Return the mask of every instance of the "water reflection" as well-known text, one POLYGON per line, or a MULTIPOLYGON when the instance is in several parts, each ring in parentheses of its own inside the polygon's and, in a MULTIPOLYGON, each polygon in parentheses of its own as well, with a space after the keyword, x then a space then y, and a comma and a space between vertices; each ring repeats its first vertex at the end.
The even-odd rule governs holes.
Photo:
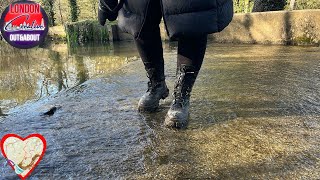
POLYGON ((0 105, 5 111, 17 105, 22 104, 29 100, 35 100, 52 95, 58 92, 83 83, 90 78, 101 76, 105 76, 118 69, 128 62, 127 59, 136 59, 137 54, 132 47, 134 47, 132 43, 117 43, 113 45, 107 44, 99 47, 91 46, 72 48, 68 49, 67 45, 60 45, 43 48, 27 50, 22 50, 16 49, 2 42, 1 41, 0 56, 0 105))

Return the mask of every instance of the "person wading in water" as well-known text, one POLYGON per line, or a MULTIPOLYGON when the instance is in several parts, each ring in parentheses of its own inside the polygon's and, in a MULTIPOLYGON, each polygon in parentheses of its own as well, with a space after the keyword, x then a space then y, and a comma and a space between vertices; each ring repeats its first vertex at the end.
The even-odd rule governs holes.
POLYGON ((184 128, 188 125, 189 109, 189 102, 192 89, 201 67, 205 54, 208 34, 221 31, 231 22, 233 15, 233 4, 232 0, 120 0, 119 5, 117 0, 100 0, 99 5, 99 21, 101 25, 104 25, 107 19, 111 21, 118 18, 118 25, 121 30, 132 35, 142 60, 149 79, 147 92, 141 98, 138 105, 139 111, 153 112, 158 108, 160 99, 164 99, 170 94, 165 81, 163 51, 159 25, 162 17, 163 18, 168 36, 178 40, 178 49, 176 79, 174 89, 172 94, 173 100, 164 122, 165 126, 171 128, 184 128))

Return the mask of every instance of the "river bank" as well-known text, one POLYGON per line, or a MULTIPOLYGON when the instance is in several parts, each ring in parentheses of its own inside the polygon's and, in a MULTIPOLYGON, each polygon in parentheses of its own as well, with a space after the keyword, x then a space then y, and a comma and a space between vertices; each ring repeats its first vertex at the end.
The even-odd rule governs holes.
MULTIPOLYGON (((102 179, 267 179, 320 179, 320 148, 319 134, 320 130, 319 81, 319 47, 313 47, 244 45, 230 45, 209 43, 205 61, 193 91, 191 101, 191 114, 189 128, 184 131, 175 131, 164 128, 162 124, 171 101, 170 97, 161 103, 159 111, 151 114, 146 113, 140 114, 137 110, 137 104, 140 97, 146 90, 147 80, 141 61, 135 60, 123 64, 113 71, 108 71, 109 65, 99 66, 102 62, 99 57, 114 56, 121 57, 114 62, 124 62, 129 59, 135 59, 136 52, 133 42, 126 45, 107 47, 86 47, 72 53, 62 51, 68 56, 79 57, 74 62, 61 56, 51 61, 60 63, 45 66, 57 68, 57 72, 66 71, 66 77, 73 77, 77 83, 81 76, 78 72, 84 72, 90 76, 82 83, 71 85, 67 88, 35 101, 23 103, 7 112, 8 116, 0 119, 1 136, 7 133, 14 133, 24 136, 35 132, 43 134, 47 140, 48 149, 42 161, 32 174, 32 178, 45 179, 68 179, 73 178, 102 179), (59 107, 52 116, 41 116, 52 107, 59 107), (98 72, 98 76, 91 75, 98 72), (78 71, 73 70, 78 67, 78 71)), ((175 72, 177 43, 164 43, 164 50, 167 82, 172 93, 175 72)), ((1 178, 10 179, 17 177, 9 167, 1 167, 1 178)), ((30 67, 23 72, 35 72, 43 67, 27 61, 30 67)), ((47 57, 27 55, 23 60, 32 59, 39 62, 47 57)), ((37 82, 42 82, 43 75, 38 77, 33 87, 38 88, 37 82)), ((58 84, 52 83, 51 88, 59 88, 58 84)), ((15 70, 6 73, 14 75, 15 70)))
MULTIPOLYGON (((295 11, 279 11, 255 13, 244 13, 246 14, 239 13, 235 14, 233 19, 229 26, 226 29, 219 33, 215 33, 208 36, 211 41, 218 43, 254 44, 265 44, 288 45, 305 45, 320 46, 320 18, 320 10, 297 10, 295 11)), ((103 28, 108 29, 109 35, 109 40, 114 41, 125 41, 132 40, 131 36, 120 31, 115 22, 103 28)), ((169 40, 166 32, 163 20, 160 25, 161 29, 161 35, 163 40, 169 40)), ((73 26, 79 26, 79 28, 83 28, 83 23, 74 23, 73 26)), ((80 38, 79 42, 83 41, 84 38, 80 38)), ((85 36, 86 32, 83 36, 85 36)))
MULTIPOLYGON (((265 44, 288 45, 295 45, 320 46, 320 18, 320 10, 297 10, 295 11, 282 11, 257 13, 235 14, 233 20, 225 30, 219 33, 215 33, 208 36, 211 41, 218 43, 252 44, 265 44)), ((126 33, 121 32, 117 25, 117 22, 110 22, 105 26, 100 26, 96 20, 84 20, 72 23, 67 23, 63 26, 58 26, 50 27, 47 42, 60 43, 67 43, 71 46, 76 46, 88 43, 95 43, 102 44, 107 42, 122 41, 132 41, 132 36, 126 33)), ((163 20, 160 25, 162 39, 165 41, 170 41, 166 33, 163 20)))

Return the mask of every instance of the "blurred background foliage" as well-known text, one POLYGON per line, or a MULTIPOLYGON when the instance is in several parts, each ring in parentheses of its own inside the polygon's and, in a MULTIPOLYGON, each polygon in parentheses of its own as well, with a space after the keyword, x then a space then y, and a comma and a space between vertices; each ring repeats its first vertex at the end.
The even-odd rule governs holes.
MULTIPOLYGON (((234 11, 237 13, 246 13, 251 12, 254 5, 255 0, 238 0, 233 0, 234 4, 234 11)), ((320 9, 320 0, 295 0, 294 6, 294 10, 313 9, 320 9)), ((290 4, 290 0, 286 0, 287 4, 284 9, 285 10, 289 10, 290 4)), ((270 1, 272 4, 272 0, 264 0, 262 1, 270 1)), ((277 0, 273 0, 274 1, 279 1, 277 0)), ((256 0, 256 1, 260 1, 258 0, 256 0)))
MULTIPOLYGON (((51 25, 58 25, 65 24, 65 22, 72 22, 78 20, 97 19, 98 4, 98 0, 33 0, 40 3, 46 11, 49 17, 51 25)), ((272 4, 273 2, 277 2, 279 0, 233 0, 234 4, 234 11, 237 13, 246 13, 251 12, 255 2, 261 1, 264 3, 268 2, 272 4)), ((320 0, 295 0, 294 6, 294 10, 311 9, 320 9, 320 0)), ((4 12, 3 11, 10 3, 16 0, 0 0, 0 13, 4 12)), ((291 0, 283 0, 287 2, 287 4, 284 8, 284 10, 289 10, 291 0)))

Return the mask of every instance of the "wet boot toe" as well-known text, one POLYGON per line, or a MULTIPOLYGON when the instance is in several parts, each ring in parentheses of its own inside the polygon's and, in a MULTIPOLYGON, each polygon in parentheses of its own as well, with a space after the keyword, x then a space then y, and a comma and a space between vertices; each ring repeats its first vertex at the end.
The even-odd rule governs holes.
POLYGON ((168 128, 182 129, 187 127, 188 124, 189 112, 186 112, 178 110, 172 110, 170 109, 167 114, 165 120, 164 125, 168 128))
POLYGON ((169 90, 166 85, 165 81, 163 81, 156 84, 152 85, 150 83, 148 91, 143 95, 139 101, 138 106, 138 110, 141 112, 154 112, 159 107, 159 103, 160 99, 165 99, 169 94, 169 90))

